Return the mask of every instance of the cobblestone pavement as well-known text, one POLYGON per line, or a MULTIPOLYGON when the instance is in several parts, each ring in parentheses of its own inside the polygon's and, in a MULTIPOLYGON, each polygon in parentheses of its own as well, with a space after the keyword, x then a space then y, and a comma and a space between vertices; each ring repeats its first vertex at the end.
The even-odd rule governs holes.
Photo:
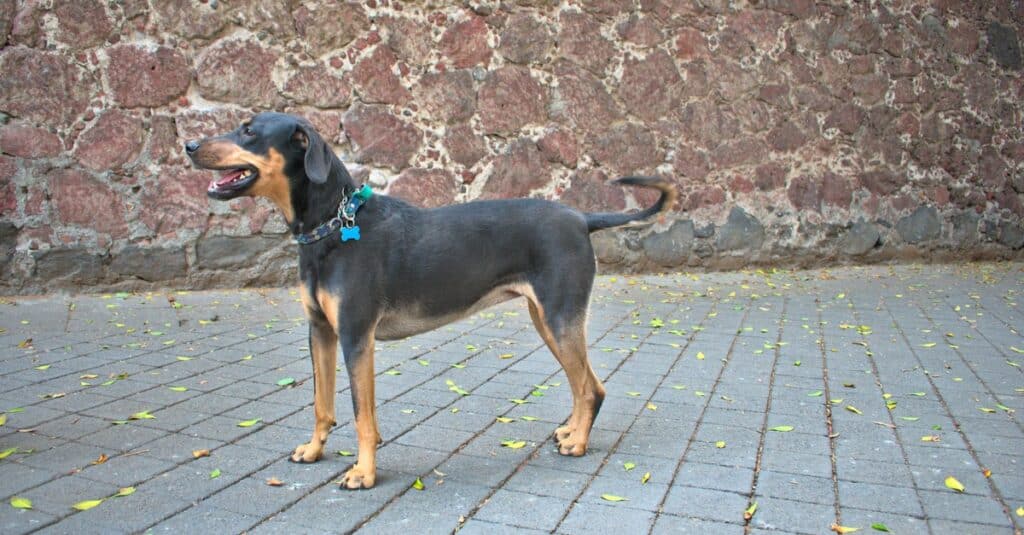
POLYGON ((589 327, 592 363, 609 391, 585 458, 561 458, 549 436, 570 411, 567 379, 532 328, 523 302, 511 302, 434 332, 377 348, 377 392, 383 447, 379 450, 377 486, 369 491, 340 491, 335 483, 351 462, 356 445, 345 373, 339 374, 338 421, 323 461, 308 466, 288 463, 285 456, 312 431, 312 385, 305 326, 294 290, 187 292, 7 298, 0 305, 0 410, 6 411, 0 433, 0 532, 305 533, 531 533, 828 533, 833 524, 874 532, 883 526, 895 533, 1012 533, 1024 526, 1024 390, 1021 294, 1024 289, 1024 263, 953 266, 882 266, 826 270, 598 278, 589 327))

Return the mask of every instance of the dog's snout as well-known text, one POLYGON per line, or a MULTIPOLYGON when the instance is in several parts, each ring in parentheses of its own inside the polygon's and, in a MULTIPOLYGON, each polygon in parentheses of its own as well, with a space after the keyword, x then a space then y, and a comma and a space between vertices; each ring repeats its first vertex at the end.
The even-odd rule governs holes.
POLYGON ((192 154, 198 149, 200 145, 199 141, 195 140, 190 140, 185 143, 185 149, 188 154, 192 154))

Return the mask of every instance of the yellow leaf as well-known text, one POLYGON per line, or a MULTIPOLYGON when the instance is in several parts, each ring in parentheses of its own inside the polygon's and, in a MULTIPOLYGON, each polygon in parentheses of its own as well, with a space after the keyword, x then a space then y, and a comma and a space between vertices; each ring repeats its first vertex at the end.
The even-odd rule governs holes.
POLYGON ((10 499, 11 506, 17 509, 32 509, 32 501, 26 498, 15 496, 10 499))
POLYGON ((721 449, 725 448, 726 446, 726 442, 724 441, 717 441, 715 444, 716 448, 721 449))
POLYGON ((155 419, 155 416, 151 415, 148 410, 146 411, 141 411, 131 415, 128 420, 152 419, 155 419))
POLYGON ((616 502, 627 501, 628 498, 611 494, 606 493, 601 495, 601 499, 611 502, 616 502))
POLYGON ((835 532, 841 535, 854 532, 860 530, 858 528, 843 526, 833 523, 830 528, 830 530, 835 532))
POLYGON ((0 415, 0 426, 2 426, 6 424, 7 420, 7 414, 5 413, 1 414, 0 415))
POLYGON ((645 472, 645 473, 641 478, 641 484, 645 484, 649 481, 651 476, 650 472, 645 472))
POLYGON ((520 449, 526 446, 526 442, 524 441, 506 440, 501 443, 502 446, 507 447, 511 449, 520 449))
POLYGON ((253 419, 239 422, 237 425, 239 427, 250 427, 256 424, 262 420, 259 418, 255 418, 257 419, 253 419))
POLYGON ((626 462, 622 465, 625 471, 629 471, 635 468, 635 463, 631 462, 626 462))
POLYGON ((703 360, 706 358, 704 353, 702 352, 698 352, 696 356, 697 359, 699 360, 703 360))
POLYGON ((411 488, 421 491, 424 490, 425 486, 421 479, 420 478, 416 478, 411 488))
POLYGON ((945 485, 949 488, 955 491, 960 492, 964 492, 965 488, 956 478, 952 476, 948 476, 945 480, 945 485))
POLYGON ((758 506, 757 502, 754 502, 744 511, 743 516, 744 520, 749 520, 753 517, 756 512, 758 506))
POLYGON ((498 416, 500 417, 496 417, 496 421, 500 422, 501 423, 509 423, 514 421, 514 419, 512 418, 506 417, 502 417, 498 416))
POLYGON ((859 415, 863 414, 862 411, 851 405, 846 405, 846 410, 847 410, 854 413, 859 415))
POLYGON ((780 425, 782 426, 777 426, 769 429, 769 430, 779 432, 789 432, 793 430, 794 428, 793 426, 785 425, 780 425))
POLYGON ((940 442, 940 437, 936 435, 926 435, 928 436, 923 436, 922 435, 921 440, 927 442, 940 442))
POLYGON ((102 498, 97 500, 87 500, 76 503, 72 507, 77 510, 81 511, 85 511, 95 507, 103 502, 102 498))
POLYGON ((925 343, 921 344, 921 347, 926 348, 930 348, 936 346, 936 343, 934 342, 928 342, 930 343, 925 343))
POLYGON ((12 447, 6 449, 2 451, 0 451, 0 459, 3 459, 14 453, 18 450, 18 447, 12 447))
POLYGON ((1021 506, 1017 508, 1015 512, 1017 516, 1022 517, 1024 517, 1024 506, 1021 506))
POLYGON ((118 497, 123 497, 128 496, 132 494, 136 491, 135 487, 124 487, 119 489, 117 493, 113 496, 118 497))
POLYGON ((652 410, 652 411, 657 410, 657 405, 654 404, 650 402, 648 402, 646 406, 647 409, 652 410))

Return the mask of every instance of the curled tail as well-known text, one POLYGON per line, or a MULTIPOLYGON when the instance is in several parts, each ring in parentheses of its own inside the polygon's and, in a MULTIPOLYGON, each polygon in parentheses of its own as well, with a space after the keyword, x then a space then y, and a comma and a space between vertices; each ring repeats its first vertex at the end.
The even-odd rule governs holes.
POLYGON ((624 225, 631 222, 648 219, 660 213, 671 210, 678 197, 678 193, 674 185, 668 180, 652 177, 623 177, 610 182, 616 184, 658 189, 662 192, 660 197, 655 204, 644 210, 634 213, 585 213, 584 215, 589 232, 624 225))

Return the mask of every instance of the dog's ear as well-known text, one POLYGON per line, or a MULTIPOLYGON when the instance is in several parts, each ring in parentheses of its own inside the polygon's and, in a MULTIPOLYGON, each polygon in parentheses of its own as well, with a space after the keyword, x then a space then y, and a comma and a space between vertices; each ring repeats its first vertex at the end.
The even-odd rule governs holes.
POLYGON ((315 183, 324 183, 329 173, 332 162, 333 153, 330 147, 309 123, 299 122, 296 126, 295 139, 305 147, 304 167, 307 177, 315 183))

